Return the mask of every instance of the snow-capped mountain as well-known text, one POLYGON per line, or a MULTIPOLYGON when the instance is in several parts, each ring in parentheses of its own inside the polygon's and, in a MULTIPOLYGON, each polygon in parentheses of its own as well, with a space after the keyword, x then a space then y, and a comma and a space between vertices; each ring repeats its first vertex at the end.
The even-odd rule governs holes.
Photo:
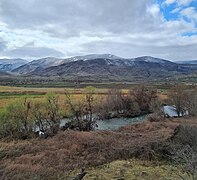
POLYGON ((171 77, 175 75, 179 75, 192 73, 197 71, 197 66, 188 64, 180 64, 163 59, 146 56, 134 58, 122 58, 114 55, 108 54, 92 54, 84 56, 77 56, 69 58, 64 59, 52 58, 44 58, 32 61, 17 68, 12 71, 12 72, 27 76, 43 76, 48 77, 52 76, 61 77, 68 77, 72 79, 85 79, 95 79, 100 80, 105 79, 130 80, 137 77, 142 79, 145 78, 162 78, 171 77))
POLYGON ((77 61, 81 60, 85 61, 93 59, 99 59, 97 58, 104 59, 109 59, 113 60, 118 59, 123 59, 123 58, 110 54, 90 54, 88 55, 82 56, 78 56, 72 57, 67 59, 67 61, 77 61))
POLYGON ((173 62, 166 60, 147 56, 129 59, 122 58, 112 55, 90 55, 86 56, 80 56, 68 59, 63 63, 57 66, 50 67, 43 69, 37 69, 28 75, 45 76, 76 77, 81 77, 79 78, 88 77, 98 79, 110 78, 125 79, 129 79, 133 77, 148 78, 157 78, 168 77, 176 74, 189 73, 192 71, 189 67, 185 67, 177 64, 173 62))
POLYGON ((102 59, 111 60, 124 59, 117 56, 109 54, 89 54, 91 55, 80 56, 70 57, 72 58, 60 59, 51 57, 39 59, 38 60, 34 60, 17 68, 14 69, 13 72, 21 74, 26 74, 31 72, 48 68, 54 66, 58 66, 65 63, 69 62, 80 61, 86 61, 94 59, 98 59, 98 58, 102 59))
POLYGON ((135 58, 132 60, 137 61, 141 61, 155 63, 161 63, 159 64, 166 63, 173 63, 174 65, 174 63, 168 60, 165 60, 160 58, 156 58, 149 56, 143 56, 141 57, 135 58))
POLYGON ((27 63, 28 61, 21 59, 0 59, 0 71, 3 72, 9 72, 27 63))
POLYGON ((189 61, 178 61, 175 63, 184 64, 192 64, 197 65, 197 60, 191 60, 189 61))
POLYGON ((43 69, 53 66, 57 66, 65 62, 65 60, 51 57, 47 57, 49 58, 44 58, 36 60, 34 60, 19 67, 13 70, 13 72, 21 74, 24 74, 32 72, 36 70, 37 69, 43 69))

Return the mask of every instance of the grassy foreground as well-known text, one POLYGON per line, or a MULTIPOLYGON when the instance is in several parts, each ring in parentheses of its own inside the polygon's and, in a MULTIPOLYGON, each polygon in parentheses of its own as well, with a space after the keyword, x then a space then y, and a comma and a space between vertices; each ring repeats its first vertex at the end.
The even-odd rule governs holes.
MULTIPOLYGON (((143 161, 135 159, 130 159, 132 160, 120 160, 109 163, 102 166, 87 169, 87 174, 84 179, 85 180, 178 180, 182 178, 187 179, 189 179, 188 175, 179 169, 170 165, 164 164, 162 166, 162 162, 159 163, 147 161, 143 161)), ((78 171, 74 171, 64 177, 67 179, 71 179, 77 175, 78 171)))
MULTIPOLYGON (((80 169, 85 167, 88 173, 85 180, 98 179, 104 180, 105 176, 110 180, 111 179, 121 180, 122 176, 123 176, 125 180, 136 179, 181 179, 179 177, 181 170, 166 164, 158 155, 164 150, 162 146, 173 137, 176 127, 187 122, 191 125, 197 125, 196 119, 177 119, 173 120, 170 119, 158 122, 146 122, 139 124, 131 125, 120 129, 116 131, 103 131, 83 132, 71 131, 59 132, 55 137, 44 139, 37 139, 13 141, 9 142, 4 141, 0 141, 0 176, 4 179, 30 179, 45 180, 68 179, 79 172, 80 169), (135 158, 146 161, 133 160, 135 158)), ((184 173, 180 175, 186 176, 184 173)))

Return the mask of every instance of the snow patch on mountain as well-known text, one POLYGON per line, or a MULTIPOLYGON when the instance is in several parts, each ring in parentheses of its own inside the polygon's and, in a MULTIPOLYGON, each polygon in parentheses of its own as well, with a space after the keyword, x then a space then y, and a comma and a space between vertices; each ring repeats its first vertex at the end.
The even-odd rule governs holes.
POLYGON ((123 59, 123 58, 110 54, 92 54, 88 55, 82 56, 77 56, 70 58, 67 59, 67 61, 77 61, 81 60, 85 61, 95 59, 114 59, 112 60, 117 59, 123 59))

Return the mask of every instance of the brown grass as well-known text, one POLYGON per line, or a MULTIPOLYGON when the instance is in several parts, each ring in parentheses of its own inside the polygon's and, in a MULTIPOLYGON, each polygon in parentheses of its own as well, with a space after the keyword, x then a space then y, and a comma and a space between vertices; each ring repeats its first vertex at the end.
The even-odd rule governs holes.
POLYGON ((46 139, 36 139, 28 141, 8 142, 0 142, 0 177, 2 177, 10 179, 14 177, 17 178, 29 178, 37 176, 38 180, 41 177, 48 179, 56 179, 67 172, 75 169, 76 168, 89 167, 101 165, 118 159, 126 159, 134 157, 141 157, 145 156, 145 149, 150 146, 158 146, 165 142, 173 136, 175 128, 179 125, 188 121, 196 126, 197 124, 196 119, 180 119, 170 120, 171 119, 160 122, 146 122, 122 128, 116 131, 106 131, 84 132, 69 131, 61 132, 54 137, 46 139))
MULTIPOLYGON (((60 107, 63 108, 65 107, 65 97, 64 92, 65 94, 65 88, 32 88, 20 87, 0 86, 0 110, 7 104, 12 101, 21 97, 22 96, 26 96, 31 95, 30 98, 37 98, 42 99, 44 94, 45 95, 48 92, 53 92, 59 95, 60 99, 60 107), (4 94, 5 92, 6 94, 6 95, 4 94)), ((85 93, 86 95, 85 89, 81 88, 67 88, 67 92, 72 93, 71 97, 76 101, 85 99, 85 93)), ((107 95, 108 89, 103 89, 96 89, 95 92, 95 98, 98 100, 107 95)), ((167 100, 167 94, 159 92, 158 95, 158 96, 162 102, 167 100)), ((129 91, 128 89, 123 89, 123 91, 126 95, 129 91)))

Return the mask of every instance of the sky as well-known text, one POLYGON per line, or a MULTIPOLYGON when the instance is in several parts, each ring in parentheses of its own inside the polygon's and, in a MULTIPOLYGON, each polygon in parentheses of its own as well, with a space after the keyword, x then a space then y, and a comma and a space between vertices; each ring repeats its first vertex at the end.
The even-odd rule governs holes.
POLYGON ((12 58, 35 59, 46 57, 57 57, 62 58, 81 55, 92 54, 112 54, 123 57, 128 58, 143 56, 150 56, 168 59, 173 61, 182 60, 197 60, 197 0, 0 0, 0 58, 12 58))

